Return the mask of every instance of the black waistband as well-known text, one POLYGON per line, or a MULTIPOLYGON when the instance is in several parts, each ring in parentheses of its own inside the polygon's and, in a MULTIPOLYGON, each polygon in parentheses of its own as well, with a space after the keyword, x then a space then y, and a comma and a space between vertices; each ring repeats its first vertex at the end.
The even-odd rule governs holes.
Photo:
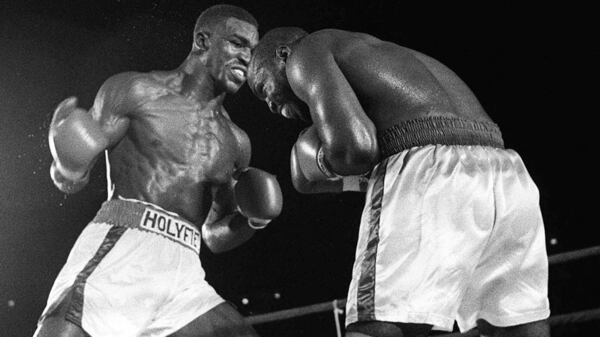
POLYGON ((378 144, 383 158, 400 152, 415 146, 434 145, 474 145, 489 146, 499 148, 504 148, 504 144, 499 127, 493 122, 478 121, 462 119, 454 117, 444 117, 436 116, 432 117, 421 118, 402 122, 391 127, 378 134, 378 144))

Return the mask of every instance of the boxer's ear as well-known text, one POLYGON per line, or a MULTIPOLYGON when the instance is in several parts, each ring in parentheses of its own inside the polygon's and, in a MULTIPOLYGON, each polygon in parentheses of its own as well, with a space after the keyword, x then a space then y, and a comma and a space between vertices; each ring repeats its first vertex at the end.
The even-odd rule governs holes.
POLYGON ((198 50, 203 52, 207 51, 210 47, 210 34, 207 32, 199 31, 195 34, 194 39, 194 45, 198 50))
POLYGON ((289 55, 291 51, 289 47, 285 45, 278 45, 276 49, 276 54, 277 58, 278 58, 284 62, 286 62, 289 55))

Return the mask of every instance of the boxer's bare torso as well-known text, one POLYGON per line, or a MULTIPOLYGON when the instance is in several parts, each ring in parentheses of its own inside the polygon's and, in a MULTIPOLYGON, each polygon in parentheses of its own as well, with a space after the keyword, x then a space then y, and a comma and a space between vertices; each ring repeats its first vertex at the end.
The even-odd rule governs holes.
MULTIPOLYGON (((328 29, 315 32, 303 38, 294 48, 287 65, 288 73, 292 86, 306 79, 290 76, 291 72, 301 77, 309 78, 317 73, 326 71, 332 64, 317 60, 324 52, 332 55, 339 70, 338 75, 343 76, 350 85, 365 113, 374 124, 378 131, 382 131, 400 122, 426 116, 452 116, 468 119, 491 121, 475 96, 467 86, 453 71, 434 59, 416 51, 384 41, 367 34, 328 29), (301 66, 308 61, 311 67, 301 66), (303 71, 292 71, 299 66, 303 71)), ((325 88, 330 83, 322 83, 323 88, 314 88, 315 92, 319 92, 326 96, 330 91, 325 88)))
MULTIPOLYGON (((145 201, 176 213, 194 224, 201 233, 203 244, 215 254, 230 250, 251 239, 257 227, 253 224, 265 226, 279 213, 281 202, 277 181, 261 170, 248 168, 251 152, 249 137, 231 121, 222 104, 226 94, 236 93, 246 80, 247 66, 253 49, 258 42, 257 23, 250 13, 236 6, 216 5, 203 11, 195 23, 191 52, 176 70, 143 73, 127 72, 112 76, 102 85, 91 108, 87 111, 78 107, 76 97, 67 98, 56 107, 49 131, 49 146, 54 160, 50 168, 50 175, 57 188, 66 193, 78 193, 88 184, 90 171, 107 149, 110 165, 110 176, 114 189, 112 196, 145 201), (272 188, 241 206, 236 203, 245 196, 258 194, 243 188, 248 185, 272 188), (262 202, 272 207, 268 209, 250 201, 262 202), (243 197, 237 198, 236 191, 243 191, 243 197)), ((153 261, 158 255, 142 261, 125 260, 131 249, 110 250, 117 245, 141 247, 140 242, 149 238, 144 234, 132 235, 130 240, 118 241, 124 231, 115 227, 137 226, 137 215, 126 202, 124 213, 103 207, 115 221, 91 261, 93 266, 80 284, 97 289, 109 287, 94 293, 100 297, 119 296, 118 301, 106 300, 108 304, 99 311, 94 307, 86 312, 94 323, 82 325, 83 292, 74 300, 75 286, 55 291, 68 294, 49 297, 57 302, 50 303, 41 319, 36 336, 87 336, 83 329, 93 329, 92 325, 110 325, 114 317, 126 317, 128 331, 169 333, 173 336, 212 336, 218 333, 234 336, 255 336, 253 329, 230 304, 223 302, 210 308, 211 302, 220 300, 217 295, 207 298, 213 291, 203 283, 192 285, 185 281, 174 284, 168 294, 140 292, 114 293, 122 284, 111 284, 112 276, 92 284, 90 275, 108 250, 118 255, 118 268, 107 267, 103 273, 108 274, 133 262, 136 271, 144 271, 140 277, 136 274, 132 280, 151 287, 158 285, 153 273, 170 273, 178 278, 183 270, 199 272, 199 260, 173 247, 156 251, 162 261, 172 261, 173 267, 164 269, 153 261), (138 321, 127 314, 132 304, 146 299, 139 296, 160 296, 155 308, 148 304, 138 321), (196 316, 192 321, 173 319, 182 310, 196 316), (74 319, 69 319, 74 306, 79 308, 74 319), (105 315, 105 308, 114 309, 113 316, 105 315), (160 306, 163 300, 173 305, 160 306)), ((94 297, 86 292, 85 299, 94 297)))
MULTIPOLYGON (((98 116, 104 129, 112 129, 112 134, 121 134, 123 138, 113 140, 114 146, 109 152, 112 181, 115 185, 115 194, 127 198, 133 198, 153 203, 181 215, 200 226, 205 219, 213 201, 213 193, 219 186, 231 183, 231 174, 236 168, 246 166, 250 156, 250 144, 246 133, 232 123, 222 105, 220 96, 206 102, 185 93, 182 86, 183 75, 177 72, 153 72, 145 74, 131 73, 118 75, 114 90, 125 89, 126 95, 118 100, 126 104, 115 104, 116 109, 106 109, 98 116), (124 111, 119 111, 119 106, 126 107, 124 111)), ((99 99, 111 97, 109 95, 99 95, 99 99)))
MULTIPOLYGON (((377 38, 368 34, 331 29, 322 30, 308 34, 297 27, 282 27, 267 33, 255 51, 249 78, 249 85, 258 98, 265 100, 271 111, 287 118, 304 120, 314 126, 319 150, 330 166, 327 170, 342 176, 360 175, 370 171, 380 160, 379 137, 407 121, 430 117, 444 117, 483 122, 492 122, 474 94, 454 72, 436 60, 419 52, 377 38)), ((300 189, 305 193, 337 192, 342 188, 339 182, 307 180, 302 174, 296 174, 294 180, 296 189, 300 189)), ((300 172, 296 166, 291 172, 300 172)))

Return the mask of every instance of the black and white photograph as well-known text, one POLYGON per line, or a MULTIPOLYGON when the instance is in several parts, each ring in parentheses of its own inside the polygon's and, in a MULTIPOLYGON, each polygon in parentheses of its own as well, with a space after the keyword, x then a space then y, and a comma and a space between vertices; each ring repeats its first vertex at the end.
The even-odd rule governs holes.
POLYGON ((597 228, 597 104, 600 51, 593 10, 573 5, 529 6, 497 2, 474 4, 389 1, 265 0, 248 1, 168 0, 2 0, 0 10, 0 336, 13 337, 276 337, 394 337, 458 336, 572 337, 600 335, 600 239, 597 228))

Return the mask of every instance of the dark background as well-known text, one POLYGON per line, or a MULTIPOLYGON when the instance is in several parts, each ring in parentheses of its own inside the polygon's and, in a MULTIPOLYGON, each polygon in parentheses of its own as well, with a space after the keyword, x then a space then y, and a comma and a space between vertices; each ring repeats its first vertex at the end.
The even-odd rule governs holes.
MULTIPOLYGON (((111 75, 128 70, 144 71, 174 69, 189 53, 194 22, 198 14, 216 1, 2 1, 0 10, 0 336, 31 336, 53 282, 76 238, 106 197, 104 164, 100 161, 94 170, 91 183, 82 192, 68 197, 53 186, 48 173, 51 160, 47 142, 47 129, 54 107, 67 96, 76 95, 82 107, 89 108, 101 83, 111 75)), ((397 1, 336 4, 332 2, 290 0, 286 1, 229 1, 249 10, 259 21, 261 35, 273 27, 295 25, 311 31, 329 27, 364 32, 430 54, 450 67, 469 84, 493 119, 502 127, 506 146, 519 151, 540 189, 549 255, 599 244, 594 207, 597 200, 594 160, 597 150, 593 115, 597 114, 598 38, 585 9, 508 7, 500 3, 477 7, 437 7, 433 4, 411 5, 397 1)), ((293 191, 289 176, 289 152, 302 126, 269 113, 265 104, 255 99, 245 85, 238 94, 227 97, 225 104, 233 120, 249 134, 253 148, 252 165, 277 175, 284 193, 284 207, 281 216, 242 247, 219 256, 203 250, 202 259, 210 284, 247 315, 345 298, 352 265, 363 196, 359 194, 305 196, 293 191)), ((550 268, 550 298, 553 315, 594 308, 600 303, 598 256, 550 268)), ((331 312, 257 327, 262 336, 335 336, 335 327, 331 312)), ((553 335, 576 336, 599 331, 597 322, 554 328, 553 335)))

